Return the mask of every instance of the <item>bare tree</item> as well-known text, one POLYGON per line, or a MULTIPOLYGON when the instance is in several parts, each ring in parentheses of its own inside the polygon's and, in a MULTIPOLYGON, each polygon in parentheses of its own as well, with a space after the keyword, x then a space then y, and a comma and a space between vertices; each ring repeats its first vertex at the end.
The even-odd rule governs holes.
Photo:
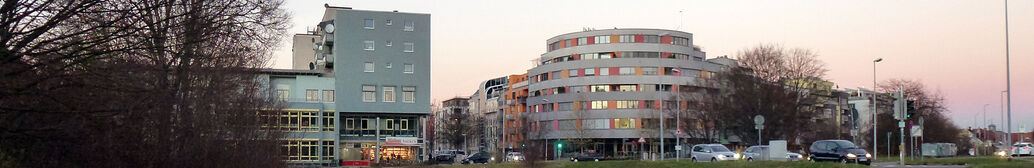
POLYGON ((283 2, 254 0, 200 1, 78 1, 6 1, 0 4, 0 41, 4 46, 0 51, 0 118, 0 156, 11 156, 0 162, 12 163, 16 167, 31 165, 45 167, 281 167, 278 155, 280 134, 276 130, 264 129, 276 107, 265 98, 267 93, 255 79, 256 69, 262 66, 275 45, 285 34, 287 15, 280 7, 283 2))
MULTIPOLYGON (((947 116, 949 112, 945 106, 945 98, 940 93, 929 90, 920 80, 896 79, 889 79, 878 84, 878 91, 886 93, 899 91, 902 87, 907 100, 915 101, 916 116, 910 117, 907 121, 918 125, 918 117, 924 118, 924 142, 937 142, 954 143, 962 145, 968 145, 968 138, 960 137, 959 134, 964 131, 955 126, 947 116)), ((891 124, 880 125, 877 131, 882 132, 897 132, 900 130, 891 124)), ((879 116, 881 119, 894 120, 890 112, 879 116)), ((894 133, 892 139, 892 144, 898 144, 900 134, 894 133)), ((905 136, 911 136, 909 131, 905 131, 905 136)), ((891 110, 888 104, 887 111, 891 110)))

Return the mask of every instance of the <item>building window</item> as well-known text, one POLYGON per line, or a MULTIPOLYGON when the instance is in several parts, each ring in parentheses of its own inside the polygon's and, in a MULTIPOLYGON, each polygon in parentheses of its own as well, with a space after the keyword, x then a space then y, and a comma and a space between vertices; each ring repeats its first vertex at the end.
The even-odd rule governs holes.
POLYGON ((345 120, 345 124, 346 130, 354 130, 355 128, 355 119, 353 118, 348 118, 345 120))
POLYGON ((407 52, 414 52, 414 43, 404 43, 404 50, 402 51, 407 52))
POLYGON ((644 42, 647 43, 660 43, 660 37, 656 35, 645 35, 644 38, 644 42))
POLYGON ((322 160, 332 160, 334 159, 335 151, 335 143, 336 142, 331 139, 324 139, 322 142, 322 160))
POLYGON ((372 51, 375 50, 375 43, 374 41, 366 40, 368 41, 364 41, 364 50, 372 51))
POLYGON ((574 77, 578 76, 578 70, 576 69, 569 69, 568 71, 569 77, 574 77))
POLYGON ((412 64, 404 64, 404 70, 403 72, 408 74, 412 74, 414 70, 414 65, 412 64))
POLYGON ((319 98, 318 93, 319 93, 318 90, 312 89, 307 89, 306 92, 305 101, 312 101, 310 102, 318 101, 319 98))
POLYGON ((375 21, 372 19, 364 19, 363 22, 364 28, 367 29, 374 29, 375 27, 375 21))
POLYGON ((393 23, 391 19, 387 19, 385 23, 387 26, 391 26, 393 23))
POLYGON ((594 44, 601 44, 610 43, 610 36, 608 35, 601 35, 599 36, 595 36, 594 44))
POLYGON ((610 86, 606 85, 591 85, 591 92, 609 92, 610 90, 610 86))
POLYGON ((639 108, 639 104, 638 101, 632 100, 625 100, 623 101, 617 101, 616 103, 617 109, 635 109, 639 108))
POLYGON ((288 101, 289 97, 289 90, 287 89, 278 89, 276 92, 276 96, 277 100, 285 102, 288 101))
POLYGON ((323 90, 323 101, 326 102, 334 102, 335 100, 335 94, 334 96, 335 91, 333 90, 323 90))
POLYGON ((619 85, 618 87, 618 91, 624 92, 635 91, 636 91, 636 86, 638 85, 631 84, 629 85, 619 85))
POLYGON ((410 21, 408 22, 406 22, 406 23, 403 30, 406 31, 414 31, 415 24, 413 23, 415 22, 410 21))
POLYGON ((609 75, 609 68, 603 67, 604 68, 599 68, 599 75, 601 76, 605 76, 609 75))
POLYGON ((364 72, 375 72, 375 66, 373 62, 365 62, 364 65, 364 72))
POLYGON ((643 75, 657 75, 658 73, 658 71, 657 67, 642 67, 643 75))
POLYGON ((334 131, 335 127, 335 116, 334 112, 322 112, 322 125, 323 123, 322 131, 334 131))
POLYGON ((591 109, 607 109, 608 107, 607 101, 592 101, 591 104, 591 109))
POLYGON ((635 74, 635 70, 634 67, 620 67, 619 70, 619 74, 622 75, 633 75, 635 74))
POLYGON ((393 45, 392 41, 388 40, 390 41, 386 41, 385 44, 388 48, 389 47, 393 45))
POLYGON ((673 35, 671 44, 676 45, 688 46, 690 45, 690 41, 689 38, 681 37, 676 37, 674 36, 673 35))
POLYGON ((578 43, 579 47, 581 45, 586 45, 588 44, 587 39, 586 37, 580 37, 582 38, 578 38, 578 43))
POLYGON ((365 119, 360 119, 360 130, 370 130, 370 120, 372 119, 367 119, 363 118, 365 119))
POLYGON ((595 69, 593 68, 587 68, 585 70, 584 68, 585 75, 583 76, 595 76, 595 69))
POLYGON ((362 98, 363 102, 375 102, 375 97, 376 87, 372 85, 363 85, 362 88, 362 98))
POLYGON ((633 43, 635 39, 635 36, 633 35, 620 35, 619 38, 619 42, 622 43, 633 43))
POLYGON ((386 119, 385 122, 385 130, 394 130, 395 126, 394 125, 394 119, 386 119))
POLYGON ((391 69, 392 67, 392 63, 388 62, 390 63, 385 64, 385 68, 387 69, 391 69))
POLYGON ((408 130, 409 128, 409 123, 408 119, 401 119, 400 122, 400 126, 399 130, 408 130))
POLYGON ((403 87, 403 102, 411 103, 415 102, 415 87, 403 87))
POLYGON ((635 128, 636 123, 635 120, 636 119, 624 118, 620 118, 618 119, 614 119, 615 128, 618 129, 628 129, 635 128))
POLYGON ((395 102, 395 87, 391 86, 384 86, 386 87, 382 87, 383 93, 383 102, 395 102))
POLYGON ((599 53, 598 59, 608 59, 612 58, 613 53, 607 52, 609 53, 599 53))

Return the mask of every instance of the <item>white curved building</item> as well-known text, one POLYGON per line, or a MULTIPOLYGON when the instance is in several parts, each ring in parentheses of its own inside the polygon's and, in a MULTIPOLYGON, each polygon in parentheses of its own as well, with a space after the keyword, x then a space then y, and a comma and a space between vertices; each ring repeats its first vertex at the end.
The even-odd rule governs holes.
MULTIPOLYGON (((674 98, 678 90, 693 91, 715 87, 704 80, 713 77, 715 73, 735 64, 735 61, 724 57, 706 60, 705 53, 694 47, 691 33, 670 30, 652 29, 609 29, 567 33, 547 39, 547 52, 541 55, 540 64, 528 71, 529 84, 527 101, 529 114, 528 119, 535 131, 527 136, 534 140, 545 140, 551 144, 549 157, 554 157, 556 144, 561 143, 567 148, 561 148, 561 153, 586 152, 602 153, 608 156, 639 156, 640 147, 632 142, 644 137, 647 141, 645 151, 659 152, 659 114, 675 115, 671 112, 664 112, 668 106, 676 106, 674 98)), ((665 116, 665 147, 668 157, 674 157, 674 116, 665 116)), ((684 110, 687 103, 695 100, 681 100, 684 110)))

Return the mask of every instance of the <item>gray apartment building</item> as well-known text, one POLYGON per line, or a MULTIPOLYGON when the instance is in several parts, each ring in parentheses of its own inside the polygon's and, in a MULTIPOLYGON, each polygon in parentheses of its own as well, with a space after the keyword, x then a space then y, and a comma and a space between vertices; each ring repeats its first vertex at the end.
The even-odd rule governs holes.
MULTIPOLYGON (((583 31, 554 36, 546 41, 547 52, 541 55, 537 66, 528 71, 529 82, 527 103, 532 132, 526 138, 545 141, 549 144, 548 158, 562 158, 571 153, 600 153, 610 157, 639 157, 642 151, 656 154, 661 147, 668 151, 674 151, 674 113, 664 112, 680 105, 684 109, 691 108, 685 104, 697 101, 692 99, 673 99, 680 90, 693 93, 709 89, 715 89, 715 83, 709 81, 716 73, 735 65, 735 60, 722 57, 705 60, 705 52, 694 46, 692 34, 680 31, 653 29, 608 29, 583 31), (660 118, 663 114, 665 121, 664 139, 660 138, 660 118), (565 144, 558 153, 557 144, 565 144), (636 143, 642 137, 646 143, 636 143), (664 146, 659 145, 661 140, 666 142, 664 146)), ((675 152, 666 152, 669 156, 675 152)))
POLYGON ((430 110, 430 14, 359 10, 346 7, 326 6, 324 17, 314 31, 295 36, 293 49, 295 60, 291 70, 273 69, 264 71, 259 80, 268 84, 273 97, 286 103, 278 127, 287 132, 283 147, 286 154, 284 158, 291 165, 363 165, 375 162, 401 162, 422 160, 427 150, 423 148, 425 126, 430 110))

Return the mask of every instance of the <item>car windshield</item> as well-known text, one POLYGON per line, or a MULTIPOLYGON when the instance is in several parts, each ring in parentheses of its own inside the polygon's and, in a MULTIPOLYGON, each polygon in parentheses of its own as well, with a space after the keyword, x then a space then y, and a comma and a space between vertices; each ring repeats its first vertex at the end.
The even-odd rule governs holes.
POLYGON ((833 141, 841 148, 848 149, 855 148, 859 148, 856 145, 848 141, 833 141))
POLYGON ((1027 145, 1031 145, 1029 144, 1017 144, 1013 146, 1016 147, 1026 147, 1027 145))
POLYGON ((710 147, 712 150, 712 152, 730 152, 730 150, 724 146, 717 145, 715 146, 710 146, 710 147))

